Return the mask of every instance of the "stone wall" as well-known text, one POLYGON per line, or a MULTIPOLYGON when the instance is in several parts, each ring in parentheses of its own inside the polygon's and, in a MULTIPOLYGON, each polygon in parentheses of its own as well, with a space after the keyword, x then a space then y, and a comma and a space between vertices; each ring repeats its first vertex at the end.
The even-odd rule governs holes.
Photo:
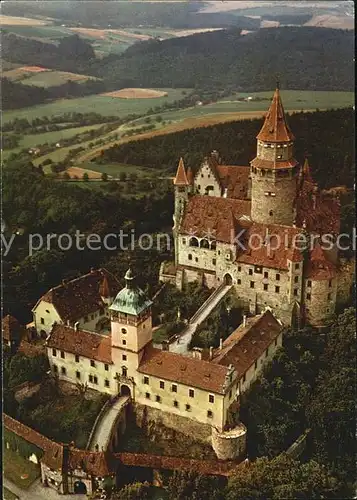
POLYGON ((260 170, 256 169, 258 173, 252 173, 252 188, 251 211, 251 216, 253 221, 263 223, 268 223, 288 225, 292 225, 295 217, 294 202, 296 196, 297 186, 297 180, 295 174, 288 177, 274 177, 271 170, 267 170, 265 176, 262 175, 260 170))
POLYGON ((352 286, 355 278, 355 260, 346 261, 348 260, 341 260, 339 271, 337 277, 337 298, 336 296, 337 304, 340 306, 346 305, 351 299, 352 286))
POLYGON ((166 412, 159 409, 148 407, 138 403, 133 403, 133 413, 135 417, 135 422, 139 427, 143 427, 151 422, 159 423, 167 427, 205 444, 211 444, 211 425, 193 421, 181 416, 166 412))
POLYGON ((212 446, 219 460, 233 460, 239 458, 243 459, 246 452, 246 445, 247 429, 241 422, 239 425, 228 431, 224 432, 218 432, 214 427, 212 430, 212 446))
POLYGON ((314 326, 318 327, 332 321, 335 310, 337 287, 337 279, 329 280, 328 279, 322 280, 311 280, 308 280, 305 292, 306 308, 306 316, 309 323, 314 326))

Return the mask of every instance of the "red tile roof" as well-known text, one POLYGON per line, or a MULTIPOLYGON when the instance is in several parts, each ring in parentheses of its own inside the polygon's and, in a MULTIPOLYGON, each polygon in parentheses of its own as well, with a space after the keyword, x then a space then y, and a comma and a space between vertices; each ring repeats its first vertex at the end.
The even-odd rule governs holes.
POLYGON ((63 446, 60 444, 53 441, 34 430, 9 416, 4 413, 3 418, 5 428, 44 451, 44 454, 41 460, 49 467, 58 470, 62 469, 63 463, 63 446))
POLYGON ((78 331, 71 327, 60 324, 53 325, 53 327, 47 342, 47 347, 56 349, 86 357, 86 358, 109 364, 112 363, 111 354, 111 337, 98 334, 98 333, 84 331, 79 329, 78 331))
POLYGON ((2 339, 9 341, 20 341, 21 337, 24 332, 24 327, 20 324, 16 318, 10 315, 6 315, 2 320, 1 324, 2 328, 2 339))
POLYGON ((251 206, 250 201, 216 197, 195 195, 190 198, 186 206, 179 233, 192 235, 194 234, 200 237, 207 237, 209 234, 214 240, 231 243, 237 233, 240 224, 238 219, 243 215, 250 215, 250 210, 251 206))
POLYGON ((270 142, 287 142, 293 140, 294 136, 291 131, 287 123, 284 110, 281 99, 278 87, 275 91, 271 105, 267 114, 262 128, 257 136, 258 140, 270 142))
POLYGON ((92 452, 85 450, 75 449, 77 448, 69 448, 68 461, 68 468, 73 471, 82 469, 85 472, 94 476, 104 477, 110 475, 115 472, 115 468, 113 464, 113 458, 109 452, 92 452))
POLYGON ((194 177, 193 172, 191 168, 192 167, 188 167, 187 174, 187 179, 189 184, 192 185, 193 183, 194 177))
POLYGON ((183 161, 182 156, 179 161, 179 162, 176 174, 174 181, 174 185, 181 185, 185 186, 189 185, 188 179, 187 178, 183 161))
POLYGON ((110 291, 114 297, 120 289, 120 285, 114 276, 105 269, 94 270, 87 274, 53 288, 43 295, 34 308, 34 311, 41 300, 53 304, 59 315, 63 321, 70 321, 73 323, 79 319, 87 315, 95 312, 104 306, 100 293, 100 288, 103 278, 106 277, 110 291))
POLYGON ((283 327, 276 319, 269 310, 259 315, 252 318, 247 318, 246 326, 240 325, 223 343, 222 349, 215 349, 212 362, 226 366, 233 365, 239 376, 242 377, 253 363, 260 358, 275 339, 279 336, 283 329, 283 327))
POLYGON ((161 350, 148 346, 145 350, 143 358, 138 369, 139 372, 149 376, 151 375, 161 379, 183 384, 187 386, 221 394, 225 394, 225 382, 228 371, 227 367, 212 364, 212 363, 195 358, 186 357, 179 354, 161 350))
POLYGON ((296 200, 296 208, 297 212, 296 223, 300 226, 306 224, 307 231, 322 235, 323 234, 338 234, 340 230, 340 203, 338 199, 330 195, 322 194, 318 189, 316 183, 311 179, 310 169, 306 167, 306 161, 304 166, 305 170, 302 176, 296 200))
POLYGON ((101 297, 108 298, 113 297, 113 295, 111 292, 109 283, 106 275, 104 275, 99 288, 99 293, 101 297))
POLYGON ((303 260, 302 254, 298 248, 297 235, 301 233, 301 229, 295 227, 278 225, 257 223, 253 222, 245 231, 240 240, 245 249, 242 249, 238 244, 236 262, 262 266, 275 269, 288 269, 288 260, 295 262, 299 262, 303 260))
POLYGON ((309 259, 306 268, 306 277, 312 280, 329 280, 335 277, 336 273, 336 266, 329 260, 327 255, 321 247, 319 243, 320 242, 316 242, 313 249, 310 253, 309 259))
POLYGON ((219 178, 223 190, 227 189, 227 198, 248 199, 248 187, 250 171, 250 166, 223 165, 219 165, 216 167, 219 178))

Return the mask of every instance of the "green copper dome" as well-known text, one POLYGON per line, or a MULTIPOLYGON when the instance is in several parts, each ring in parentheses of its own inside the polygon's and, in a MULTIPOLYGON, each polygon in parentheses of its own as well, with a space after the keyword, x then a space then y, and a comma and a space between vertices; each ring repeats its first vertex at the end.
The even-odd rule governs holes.
POLYGON ((129 268, 125 275, 126 285, 117 295, 109 309, 115 311, 131 315, 139 315, 143 311, 148 308, 152 305, 152 301, 147 298, 145 294, 140 288, 135 285, 135 277, 131 269, 129 268))

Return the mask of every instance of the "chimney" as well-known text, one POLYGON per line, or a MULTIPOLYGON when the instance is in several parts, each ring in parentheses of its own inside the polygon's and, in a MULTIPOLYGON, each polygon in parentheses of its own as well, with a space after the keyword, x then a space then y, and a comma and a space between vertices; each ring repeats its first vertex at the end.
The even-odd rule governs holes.
POLYGON ((246 327, 246 320, 247 316, 245 315, 243 315, 243 327, 246 327))
POLYGON ((223 338, 220 338, 220 342, 219 349, 222 350, 223 346, 223 338))
POLYGON ((218 163, 219 158, 219 154, 217 150, 213 150, 211 153, 211 157, 217 160, 218 163))
POLYGON ((226 188, 224 189, 223 198, 227 198, 228 194, 228 189, 226 188))
POLYGON ((209 351, 209 360, 211 361, 213 358, 213 348, 214 347, 210 346, 209 351))
POLYGON ((79 328, 79 322, 75 322, 74 325, 74 330, 77 332, 79 328))
POLYGON ((70 326, 70 320, 67 320, 67 324, 66 322, 67 326, 70 326))
POLYGON ((194 347, 193 350, 193 358, 199 359, 202 360, 203 349, 202 348, 194 347))
POLYGON ((90 273, 93 273, 91 274, 95 273, 95 268, 93 267, 90 268, 90 273))
POLYGON ((66 279, 62 279, 62 284, 64 287, 67 283, 67 280, 66 279))

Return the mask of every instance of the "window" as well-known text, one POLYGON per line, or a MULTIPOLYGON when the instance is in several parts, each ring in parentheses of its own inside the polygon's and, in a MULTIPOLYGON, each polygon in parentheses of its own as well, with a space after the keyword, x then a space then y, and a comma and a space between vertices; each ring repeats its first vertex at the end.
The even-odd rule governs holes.
POLYGON ((145 376, 143 380, 144 384, 149 385, 149 377, 145 376))
POLYGON ((177 385, 176 384, 172 384, 171 389, 171 391, 177 393, 177 385))
POLYGON ((311 294, 309 293, 307 293, 306 298, 307 300, 311 300, 311 294))
POLYGON ((279 286, 275 286, 275 292, 278 293, 280 292, 280 287, 279 286))
POLYGON ((127 360, 127 355, 123 354, 122 356, 122 360, 125 361, 127 360))
POLYGON ((95 368, 96 366, 95 361, 93 360, 90 361, 90 366, 95 368))
POLYGON ((241 279, 238 279, 237 282, 238 285, 242 284, 241 283, 241 279))
POLYGON ((126 377, 127 375, 127 367, 123 366, 122 369, 122 376, 126 377))
POLYGON ((298 270, 299 268, 299 263, 296 263, 295 266, 295 270, 298 270))
POLYGON ((109 371, 109 367, 108 364, 104 364, 105 371, 109 371))
POLYGON ((329 287, 332 287, 332 280, 329 280, 329 287))
POLYGON ((192 260, 192 254, 188 254, 188 260, 192 260))
POLYGON ((328 300, 331 300, 331 293, 328 293, 328 300))
POLYGON ((277 345, 277 339, 276 337, 274 344, 276 347, 277 345))
POLYGON ((61 358, 64 359, 65 359, 65 355, 64 351, 61 351, 61 358))
POLYGON ((177 408, 179 407, 179 405, 178 401, 175 400, 173 403, 173 406, 177 408))
POLYGON ((108 379, 105 379, 104 385, 106 386, 104 387, 110 387, 110 383, 108 379))
POLYGON ((191 406, 188 404, 186 404, 185 407, 186 411, 190 411, 191 410, 191 406))
POLYGON ((182 240, 182 244, 185 245, 186 244, 186 240, 184 237, 182 240))
POLYGON ((76 354, 75 357, 75 362, 77 362, 78 364, 79 360, 79 355, 76 354))
POLYGON ((207 417, 209 418, 213 418, 213 412, 210 410, 208 410, 207 413, 207 417))
POLYGON ((263 287, 265 292, 266 291, 268 290, 268 284, 264 284, 263 287))
POLYGON ((51 312, 49 310, 45 310, 47 311, 45 312, 49 314, 51 312))
POLYGON ((44 324, 44 318, 40 318, 41 324, 44 324))
POLYGON ((276 274, 276 280, 279 281, 280 281, 280 274, 276 274))
POLYGON ((268 278, 268 273, 266 270, 264 273, 264 278, 268 278))
POLYGON ((94 384, 98 384, 98 380, 97 376, 93 376, 93 382, 94 384))
POLYGON ((160 381, 160 389, 164 389, 165 387, 165 385, 163 381, 160 381))
POLYGON ((298 296, 298 289, 294 289, 294 296, 298 296))
POLYGON ((311 287, 311 280, 308 280, 307 282, 307 286, 310 287, 311 287))
POLYGON ((229 395, 229 399, 231 399, 232 395, 232 390, 230 390, 229 395))
POLYGON ((90 383, 93 383, 93 376, 91 375, 90 374, 88 378, 90 383))
POLYGON ((295 276, 294 281, 296 283, 300 282, 299 281, 299 277, 297 276, 295 276))
POLYGON ((238 266, 238 272, 242 271, 241 270, 241 266, 238 266))
POLYGON ((195 262, 198 262, 198 257, 195 257, 195 262))
POLYGON ((212 259, 212 264, 215 265, 216 265, 216 259, 212 259))
POLYGON ((255 284, 252 280, 250 283, 250 288, 252 288, 253 289, 255 285, 255 284))
POLYGON ((161 397, 157 395, 156 398, 156 402, 161 403, 161 397))
POLYGON ((258 364, 257 359, 255 362, 254 369, 257 370, 257 366, 258 364))
POLYGON ((64 375, 66 375, 66 368, 65 367, 61 367, 61 373, 64 375))
POLYGON ((145 393, 145 395, 146 399, 150 399, 150 393, 145 393))
POLYGON ((79 371, 76 371, 76 378, 79 379, 81 378, 81 375, 79 371))
POLYGON ((125 339, 123 339, 122 342, 123 345, 127 345, 125 344, 127 343, 125 339))
POLYGON ((249 269, 249 275, 253 275, 253 270, 251 269, 249 269))
POLYGON ((127 332, 128 331, 124 328, 122 328, 121 331, 122 334, 126 334, 127 332))
POLYGON ((193 389, 189 389, 189 397, 194 398, 194 390, 193 389))
POLYGON ((271 216, 273 216, 273 211, 270 211, 269 214, 271 216))
POLYGON ((243 383, 247 382, 246 381, 246 374, 244 374, 243 377, 243 383))
POLYGON ((58 373, 58 366, 57 365, 53 365, 53 369, 54 373, 58 373))
POLYGON ((56 349, 52 349, 52 355, 56 357, 57 356, 57 352, 56 349))
POLYGON ((260 266, 255 266, 254 271, 256 273, 261 274, 262 272, 262 267, 260 266))
POLYGON ((209 398, 209 403, 214 403, 215 399, 213 394, 212 396, 210 393, 209 398))

